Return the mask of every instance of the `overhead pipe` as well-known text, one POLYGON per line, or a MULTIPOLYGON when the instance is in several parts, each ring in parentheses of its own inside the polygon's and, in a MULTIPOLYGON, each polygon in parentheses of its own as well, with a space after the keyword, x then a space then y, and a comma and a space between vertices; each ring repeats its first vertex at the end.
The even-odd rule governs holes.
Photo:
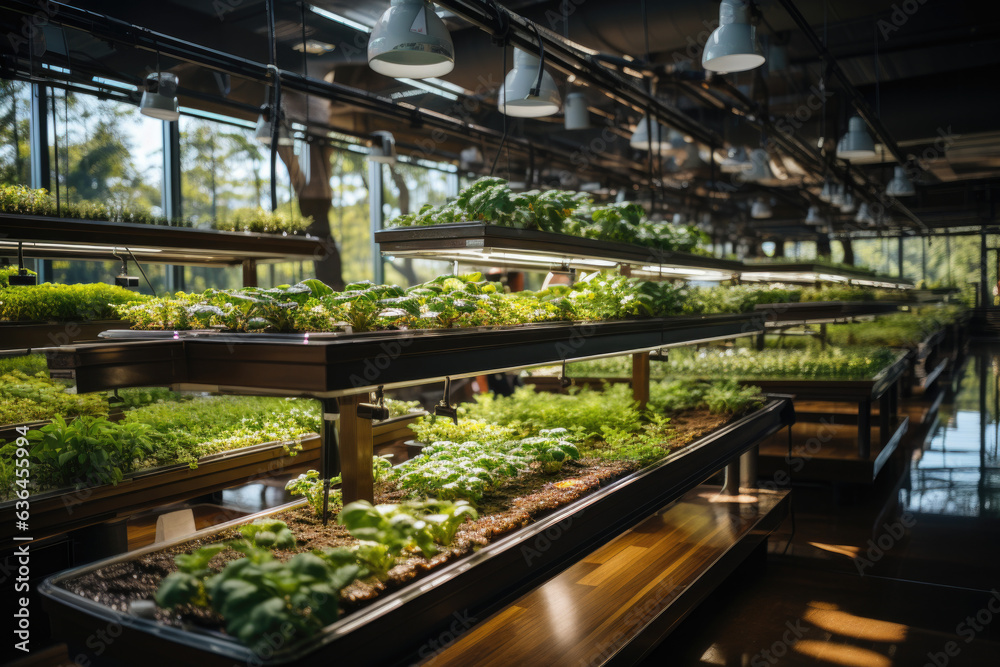
MULTIPOLYGON (((296 72, 279 69, 271 75, 266 64, 195 44, 102 14, 64 4, 52 3, 56 10, 49 19, 50 24, 76 29, 113 43, 118 43, 214 69, 220 72, 265 84, 273 82, 275 77, 280 77, 281 85, 292 91, 346 103, 360 110, 373 113, 415 126, 427 126, 457 136, 466 137, 499 145, 504 138, 501 132, 440 113, 406 104, 393 102, 379 95, 340 84, 308 77, 296 72)), ((564 164, 575 166, 573 152, 535 146, 529 139, 507 136, 506 143, 517 146, 525 156, 531 148, 564 164)), ((37 5, 24 0, 10 0, 4 8, 28 15, 37 11, 37 5)), ((593 156, 594 165, 622 167, 619 161, 611 162, 593 156)), ((643 183, 645 172, 632 166, 630 170, 632 178, 643 183)))

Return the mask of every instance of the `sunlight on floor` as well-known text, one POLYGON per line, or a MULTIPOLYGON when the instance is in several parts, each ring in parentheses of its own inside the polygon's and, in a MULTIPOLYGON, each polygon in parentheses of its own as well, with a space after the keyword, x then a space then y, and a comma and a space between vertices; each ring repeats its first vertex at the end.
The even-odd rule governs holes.
POLYGON ((792 648, 795 652, 827 663, 844 667, 891 667, 893 663, 890 658, 872 650, 844 644, 832 644, 823 641, 809 640, 800 640, 792 648))
POLYGON ((860 640, 879 642, 900 642, 905 640, 907 635, 907 627, 899 624, 859 616, 842 611, 815 609, 809 609, 802 618, 805 622, 830 632, 860 640))

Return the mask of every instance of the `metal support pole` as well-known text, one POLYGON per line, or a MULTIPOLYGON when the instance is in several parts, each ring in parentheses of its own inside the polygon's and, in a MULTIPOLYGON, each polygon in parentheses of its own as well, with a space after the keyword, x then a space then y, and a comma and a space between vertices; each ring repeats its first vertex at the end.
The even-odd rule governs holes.
POLYGON ((384 280, 384 266, 379 247, 375 240, 375 232, 382 229, 384 225, 384 185, 382 164, 374 161, 369 161, 369 176, 368 180, 371 235, 371 255, 373 263, 373 281, 377 284, 382 284, 384 280))
POLYGON ((740 494, 740 457, 734 457, 727 465, 725 469, 725 479, 722 491, 722 495, 735 496, 740 494))
POLYGON ((980 255, 981 263, 980 290, 981 308, 988 308, 992 303, 992 291, 988 286, 988 259, 987 236, 984 227, 981 233, 980 255))
POLYGON ((745 488, 757 488, 758 484, 758 470, 759 446, 754 446, 740 457, 741 475, 741 486, 745 488))
POLYGON ((898 264, 899 272, 898 274, 900 278, 904 277, 904 237, 901 235, 898 239, 898 264))
POLYGON ((323 420, 321 443, 321 478, 323 482, 324 491, 322 519, 325 526, 328 522, 329 510, 330 478, 340 474, 341 468, 337 423, 340 417, 338 400, 333 398, 325 398, 320 400, 323 420))
POLYGON ((43 188, 51 191, 51 171, 48 144, 48 110, 47 103, 48 97, 47 90, 44 86, 32 83, 31 88, 30 124, 30 156, 31 188, 36 189, 43 188))
POLYGON ((645 410, 650 396, 650 357, 649 352, 641 352, 632 355, 632 387, 634 400, 637 402, 640 410, 645 410))
MULTIPOLYGON (((181 172, 179 123, 176 121, 162 123, 163 131, 163 178, 161 198, 163 214, 169 221, 173 222, 182 220, 181 172)), ((167 284, 169 293, 185 289, 185 279, 184 266, 167 266, 167 284)))

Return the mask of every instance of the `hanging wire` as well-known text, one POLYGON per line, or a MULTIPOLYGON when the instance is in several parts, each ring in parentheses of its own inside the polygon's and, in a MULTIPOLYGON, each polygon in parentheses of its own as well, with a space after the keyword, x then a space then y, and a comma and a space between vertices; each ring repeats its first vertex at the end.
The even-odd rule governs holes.
MULTIPOLYGON (((508 126, 506 110, 506 90, 503 105, 503 109, 501 109, 502 123, 502 136, 490 170, 490 177, 494 175, 500 156, 507 142, 508 130, 508 126)), ((507 43, 505 39, 503 46, 502 64, 501 71, 502 77, 505 73, 506 64, 507 58, 507 43)), ((507 161, 508 181, 510 177, 510 169, 509 146, 507 152, 507 161)))

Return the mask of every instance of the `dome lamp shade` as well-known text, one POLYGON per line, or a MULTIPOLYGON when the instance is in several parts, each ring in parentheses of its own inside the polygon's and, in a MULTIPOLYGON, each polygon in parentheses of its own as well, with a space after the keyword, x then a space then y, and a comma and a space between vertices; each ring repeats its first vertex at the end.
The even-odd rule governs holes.
POLYGON ((179 119, 179 113, 177 95, 178 79, 176 75, 168 72, 149 73, 145 80, 143 93, 140 102, 140 113, 164 121, 175 121, 179 119))
POLYGON ((869 133, 865 122, 859 115, 854 115, 849 119, 848 130, 837 144, 836 157, 844 159, 858 159, 874 157, 876 153, 873 139, 869 133))
POLYGON ((844 193, 843 201, 840 206, 841 213, 849 214, 854 212, 856 208, 855 200, 852 193, 848 191, 844 193))
POLYGON ((454 69, 454 48, 450 34, 442 19, 435 13, 431 4, 425 0, 392 0, 391 5, 380 17, 373 28, 367 47, 369 67, 376 72, 391 77, 423 78, 444 76, 454 69))
POLYGON ((915 189, 912 181, 908 178, 905 168, 897 165, 894 169, 894 178, 887 184, 886 191, 886 195, 893 197, 907 197, 915 195, 915 189))
POLYGON ((558 112, 561 104, 561 98, 552 76, 545 71, 540 57, 515 48, 513 66, 506 76, 498 96, 498 106, 501 113, 513 117, 521 117, 532 118, 549 116, 558 112))
POLYGON ((372 147, 367 159, 373 162, 382 163, 392 165, 396 164, 397 160, 397 154, 394 136, 390 131, 376 131, 371 134, 372 147))
POLYGON ((819 207, 815 206, 810 206, 808 209, 807 215, 804 221, 806 225, 820 225, 824 224, 824 220, 819 211, 819 207))
POLYGON ((568 131, 590 129, 590 120, 586 97, 583 92, 576 91, 567 94, 564 109, 564 126, 568 131))
MULTIPOLYGON (((255 139, 260 143, 267 146, 271 144, 272 139, 271 110, 268 105, 263 105, 256 124, 255 135, 255 139)), ((280 122, 278 129, 278 146, 290 146, 294 144, 294 138, 284 122, 280 122)))
POLYGON ((721 0, 719 26, 711 34, 702 52, 702 65, 706 70, 723 73, 747 71, 761 66, 766 60, 756 34, 756 27, 750 22, 750 8, 747 0, 721 0))
POLYGON ((753 202, 750 213, 753 219, 767 219, 773 217, 773 212, 770 203, 763 198, 761 198, 753 202))
POLYGON ((745 147, 739 146, 737 147, 731 147, 728 152, 728 156, 720 162, 720 170, 724 173, 737 173, 743 171, 750 163, 745 147))

